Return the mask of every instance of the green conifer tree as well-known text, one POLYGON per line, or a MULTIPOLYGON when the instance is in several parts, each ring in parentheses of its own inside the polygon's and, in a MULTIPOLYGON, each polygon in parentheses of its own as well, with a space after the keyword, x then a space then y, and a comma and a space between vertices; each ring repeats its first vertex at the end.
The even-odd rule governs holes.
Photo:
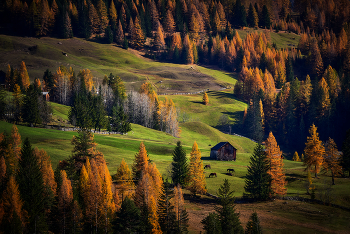
POLYGON ((178 141, 176 146, 173 152, 172 172, 172 180, 175 185, 179 184, 183 186, 186 184, 186 178, 188 174, 188 165, 186 155, 186 153, 182 146, 180 141, 178 141))
POLYGON ((269 166, 268 162, 266 161, 266 157, 264 149, 261 144, 257 144, 254 150, 253 154, 250 158, 250 162, 248 168, 248 170, 245 181, 245 188, 244 186, 245 191, 244 196, 248 198, 251 198, 255 200, 264 200, 268 199, 270 191, 270 175, 268 174, 269 166))
POLYGON ((23 208, 27 211, 28 215, 28 220, 27 229, 29 233, 42 233, 47 232, 48 228, 45 214, 45 210, 48 200, 42 174, 39 164, 38 159, 34 154, 33 149, 30 142, 27 137, 23 143, 21 153, 21 157, 19 161, 19 170, 17 174, 17 180, 19 187, 21 197, 24 203, 23 208))

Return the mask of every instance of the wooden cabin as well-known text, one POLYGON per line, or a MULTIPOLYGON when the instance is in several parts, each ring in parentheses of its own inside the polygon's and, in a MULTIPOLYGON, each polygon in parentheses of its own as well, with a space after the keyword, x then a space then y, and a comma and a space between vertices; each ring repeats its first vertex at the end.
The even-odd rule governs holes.
POLYGON ((221 142, 211 148, 211 152, 210 157, 212 159, 224 161, 235 161, 236 159, 236 153, 237 149, 234 147, 228 142, 221 142))

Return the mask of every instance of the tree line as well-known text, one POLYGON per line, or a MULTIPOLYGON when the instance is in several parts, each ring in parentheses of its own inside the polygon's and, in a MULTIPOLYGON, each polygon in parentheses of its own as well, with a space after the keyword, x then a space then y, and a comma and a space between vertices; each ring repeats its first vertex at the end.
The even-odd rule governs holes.
POLYGON ((114 76, 111 72, 109 76, 105 75, 101 83, 95 81, 89 69, 80 70, 77 76, 73 69, 60 66, 54 74, 49 70, 44 71, 42 82, 38 79, 31 85, 29 85, 29 76, 24 62, 22 61, 21 66, 19 70, 9 65, 7 70, 5 84, 5 89, 12 92, 12 98, 7 97, 5 90, 1 90, 1 101, 4 105, 1 110, 0 117, 18 123, 23 121, 32 124, 48 124, 51 120, 51 109, 48 100, 70 106, 70 109, 68 117, 71 124, 77 127, 85 129, 93 129, 97 130, 104 129, 115 132, 126 133, 130 131, 131 127, 130 123, 135 123, 150 128, 166 132, 176 137, 180 134, 177 117, 177 113, 175 105, 172 100, 165 99, 164 101, 160 100, 149 82, 144 83, 140 88, 138 92, 132 91, 127 93, 123 82, 119 76, 114 76))

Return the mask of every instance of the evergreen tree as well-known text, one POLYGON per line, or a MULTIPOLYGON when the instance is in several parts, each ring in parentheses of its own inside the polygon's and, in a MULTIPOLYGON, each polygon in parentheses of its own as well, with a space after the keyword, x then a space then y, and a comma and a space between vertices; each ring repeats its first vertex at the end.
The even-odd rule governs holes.
POLYGON ((292 59, 290 56, 288 56, 285 63, 286 65, 286 81, 288 82, 292 82, 294 79, 294 72, 293 68, 292 59))
POLYGON ((122 45, 124 40, 124 34, 121 22, 119 19, 118 25, 116 31, 116 37, 115 39, 117 44, 122 45))
POLYGON ((266 156, 263 146, 259 144, 257 144, 254 150, 253 154, 250 158, 250 162, 248 167, 248 171, 246 176, 244 189, 245 189, 244 196, 256 200, 264 200, 268 199, 270 192, 270 185, 271 177, 268 173, 269 169, 269 165, 266 156))
POLYGON ((216 211, 218 212, 219 218, 221 223, 222 233, 226 233, 230 234, 237 233, 244 233, 243 227, 241 225, 239 218, 239 213, 235 213, 235 207, 234 202, 235 198, 233 195, 234 191, 232 189, 231 191, 231 186, 228 180, 226 179, 225 179, 223 184, 219 187, 217 194, 220 200, 219 201, 220 206, 216 207, 216 211))
POLYGON ((186 184, 186 180, 188 173, 188 165, 186 155, 186 153, 182 146, 180 141, 178 141, 176 146, 173 152, 172 172, 172 180, 175 185, 179 184, 183 186, 186 184))
POLYGON ((28 215, 28 220, 27 229, 29 233, 46 232, 48 229, 45 214, 45 204, 47 204, 47 194, 45 194, 46 189, 45 189, 42 172, 41 173, 37 157, 35 157, 34 153, 28 138, 27 137, 23 143, 21 154, 21 157, 19 161, 19 170, 17 174, 17 179, 21 196, 24 202, 23 209, 27 211, 28 215))
POLYGON ((262 23, 260 24, 262 28, 266 28, 269 29, 271 25, 271 23, 270 14, 268 9, 266 5, 263 5, 262 11, 261 14, 261 20, 258 21, 262 23))
POLYGON ((69 16, 68 11, 66 11, 63 17, 64 17, 62 27, 62 35, 61 33, 62 38, 66 39, 68 38, 72 38, 73 36, 72 26, 70 17, 69 16))
POLYGON ((260 227, 260 222, 258 216, 256 212, 254 212, 250 217, 248 222, 246 226, 245 234, 263 234, 261 225, 260 227))
POLYGON ((38 99, 40 94, 35 88, 33 84, 31 85, 30 85, 24 98, 22 113, 23 113, 23 120, 28 123, 32 126, 41 123, 41 119, 40 116, 38 99))
POLYGON ((207 234, 219 234, 223 233, 222 230, 221 225, 220 218, 217 213, 212 212, 214 213, 209 213, 209 215, 200 222, 203 224, 203 228, 207 234))
POLYGON ((158 208, 159 218, 159 222, 161 229, 163 233, 174 233, 176 229, 176 213, 175 215, 174 205, 172 204, 172 200, 174 196, 174 190, 170 188, 170 184, 166 179, 163 184, 161 195, 159 199, 158 208))
POLYGON ((99 95, 93 96, 92 105, 93 105, 92 110, 92 118, 93 126, 95 129, 96 132, 97 128, 100 132, 101 128, 105 128, 107 124, 106 111, 104 106, 103 99, 100 92, 100 94, 99 95))
POLYGON ((128 197, 126 197, 122 202, 120 210, 116 213, 116 217, 112 222, 114 233, 130 233, 130 234, 139 232, 141 216, 140 211, 135 205, 133 201, 128 197))
POLYGON ((252 5, 251 3, 250 3, 248 11, 247 19, 247 23, 249 27, 257 28, 258 26, 259 18, 258 20, 258 15, 255 9, 252 5))

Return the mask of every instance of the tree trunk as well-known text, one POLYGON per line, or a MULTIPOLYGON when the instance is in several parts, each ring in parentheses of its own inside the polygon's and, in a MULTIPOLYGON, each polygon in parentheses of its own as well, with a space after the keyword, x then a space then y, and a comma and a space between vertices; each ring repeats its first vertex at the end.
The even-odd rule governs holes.
POLYGON ((335 185, 334 174, 332 170, 332 185, 335 185))

